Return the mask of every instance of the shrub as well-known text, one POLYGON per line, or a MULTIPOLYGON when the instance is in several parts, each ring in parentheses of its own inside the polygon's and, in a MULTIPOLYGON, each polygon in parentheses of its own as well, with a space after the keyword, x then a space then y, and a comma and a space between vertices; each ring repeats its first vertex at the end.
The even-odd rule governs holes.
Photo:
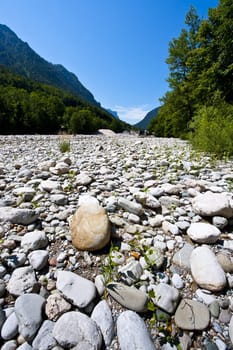
POLYGON ((193 146, 198 150, 215 154, 218 158, 222 158, 226 155, 231 156, 233 155, 233 106, 222 101, 218 101, 220 102, 211 106, 205 107, 200 108, 194 117, 190 125, 192 131, 190 134, 190 140, 193 146))
POLYGON ((62 140, 59 145, 60 152, 65 153, 65 152, 69 152, 70 150, 70 141, 68 140, 62 140))

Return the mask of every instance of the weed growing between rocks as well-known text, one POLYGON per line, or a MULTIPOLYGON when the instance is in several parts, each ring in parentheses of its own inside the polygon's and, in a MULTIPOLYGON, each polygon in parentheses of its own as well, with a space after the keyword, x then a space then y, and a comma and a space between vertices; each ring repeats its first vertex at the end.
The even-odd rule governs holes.
POLYGON ((59 149, 61 153, 63 153, 70 152, 71 147, 70 142, 69 140, 62 140, 59 144, 59 149))

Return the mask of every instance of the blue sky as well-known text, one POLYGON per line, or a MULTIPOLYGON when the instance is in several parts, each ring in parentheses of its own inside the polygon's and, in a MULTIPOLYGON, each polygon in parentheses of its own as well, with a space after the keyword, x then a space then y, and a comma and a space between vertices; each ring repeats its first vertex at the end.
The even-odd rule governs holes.
POLYGON ((184 26, 185 15, 192 4, 201 18, 207 18, 208 8, 218 6, 218 0, 64 0, 0 0, 0 23, 9 26, 21 39, 29 44, 40 56, 53 63, 59 63, 77 75, 79 79, 94 95, 96 100, 100 102, 102 106, 117 111, 121 119, 133 124, 142 119, 148 111, 160 105, 159 100, 168 89, 166 81, 168 74, 168 68, 165 62, 168 55, 168 45, 172 38, 179 36, 181 30, 184 26))

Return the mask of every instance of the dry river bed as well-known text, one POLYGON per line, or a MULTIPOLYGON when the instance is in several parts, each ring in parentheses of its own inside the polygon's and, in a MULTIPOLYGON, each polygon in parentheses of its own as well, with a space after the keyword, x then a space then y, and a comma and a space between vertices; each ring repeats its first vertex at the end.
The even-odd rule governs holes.
POLYGON ((233 200, 232 196, 233 180, 233 164, 231 160, 218 161, 208 156, 193 151, 187 142, 176 139, 166 139, 126 135, 62 136, 0 136, 0 345, 3 350, 23 350, 40 349, 108 350, 193 349, 218 350, 233 349, 233 200), (110 242, 102 249, 94 251, 88 249, 77 249, 71 242, 71 224, 73 215, 83 203, 90 207, 98 205, 104 208, 109 219, 111 230, 110 242), (71 149, 62 154, 60 147, 65 141, 71 149))

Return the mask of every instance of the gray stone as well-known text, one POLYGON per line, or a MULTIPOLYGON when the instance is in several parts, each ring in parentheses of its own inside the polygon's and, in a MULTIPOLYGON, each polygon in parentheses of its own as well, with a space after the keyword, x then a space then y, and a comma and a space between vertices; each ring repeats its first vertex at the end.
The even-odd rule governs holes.
POLYGON ((158 199, 157 199, 152 195, 148 193, 142 192, 138 192, 134 194, 135 199, 144 206, 145 206, 151 209, 157 209, 161 207, 161 205, 158 199))
POLYGON ((227 253, 227 252, 222 251, 217 254, 217 259, 219 263, 224 271, 225 272, 233 273, 233 261, 232 261, 230 256, 227 253))
POLYGON ((60 346, 67 348, 72 348, 76 346, 81 342, 88 343, 90 349, 97 350, 101 349, 102 343, 102 336, 100 331, 96 323, 90 318, 86 315, 79 312, 72 311, 68 312, 61 316, 55 324, 53 331, 53 336, 60 346))
POLYGON ((134 214, 140 216, 143 214, 143 208, 141 204, 134 202, 128 200, 122 197, 121 196, 118 200, 118 205, 122 208, 129 212, 134 214))
POLYGON ((106 301, 107 300, 101 300, 96 306, 93 311, 91 315, 91 317, 96 323, 99 327, 103 336, 104 342, 106 346, 110 346, 111 343, 114 336, 114 324, 112 315, 111 310, 109 306, 106 301))
POLYGON ((7 318, 2 327, 1 332, 1 337, 5 340, 10 340, 14 338, 18 333, 18 320, 15 313, 16 312, 12 312, 7 318))
POLYGON ((23 253, 15 253, 17 254, 12 254, 8 256, 4 257, 3 262, 4 260, 5 265, 6 265, 11 268, 13 268, 13 269, 21 266, 24 265, 25 262, 27 258, 25 254, 23 253))
POLYGON ((44 231, 34 230, 36 231, 29 232, 25 234, 22 238, 21 243, 21 247, 22 247, 24 251, 35 250, 45 248, 48 244, 48 240, 46 235, 44 231))
POLYGON ((68 200, 67 196, 63 194, 52 194, 50 198, 52 203, 56 203, 55 204, 63 206, 67 204, 68 200))
POLYGON ((47 350, 51 349, 56 346, 57 343, 55 339, 52 334, 55 323, 49 320, 45 320, 42 324, 37 334, 32 343, 33 349, 43 350, 47 350))
POLYGON ((81 308, 85 307, 93 301, 96 295, 96 288, 94 283, 72 272, 66 271, 58 271, 56 287, 62 293, 64 297, 77 307, 81 308))
POLYGON ((232 315, 229 325, 229 334, 232 345, 233 343, 233 317, 232 315))
POLYGON ((16 350, 17 348, 17 344, 16 340, 11 340, 6 342, 5 342, 3 346, 2 345, 1 350, 16 350))
POLYGON ((210 320, 210 316, 208 308, 203 304, 197 301, 186 299, 182 299, 176 311, 175 316, 175 322, 178 327, 185 330, 192 330, 190 331, 199 330, 203 330, 207 328, 209 324, 210 320))
POLYGON ((56 293, 49 295, 49 298, 48 296, 46 306, 45 308, 45 312, 48 318, 49 319, 55 321, 64 313, 70 311, 71 307, 71 303, 70 305, 60 294, 56 293))
POLYGON ((149 249, 147 249, 144 255, 145 260, 148 267, 150 268, 157 269, 157 270, 163 265, 164 261, 164 254, 162 250, 160 248, 151 246, 149 249))
POLYGON ((20 187, 13 190, 13 194, 17 196, 19 196, 25 201, 31 201, 33 198, 36 192, 33 188, 25 186, 26 187, 20 187))
POLYGON ((89 176, 89 175, 84 172, 80 173, 80 174, 76 176, 75 183, 76 186, 86 186, 90 184, 93 180, 92 181, 92 177, 89 176))
POLYGON ((216 257, 212 251, 206 246, 202 246, 194 249, 192 253, 190 258, 191 270, 193 277, 196 283, 202 288, 216 292, 216 291, 220 291, 225 288, 226 284, 226 277, 224 272, 222 268, 218 262, 216 257))
POLYGON ((8 283, 7 288, 8 291, 15 296, 18 296, 26 293, 30 293, 33 292, 36 286, 37 282, 34 271, 31 267, 25 266, 27 267, 20 267, 14 270, 8 283))
POLYGON ((13 224, 15 224, 28 225, 36 221, 39 216, 39 212, 38 214, 35 210, 29 209, 24 209, 8 207, 0 207, 0 221, 6 222, 10 222, 13 224))
POLYGON ((47 264, 49 255, 48 251, 42 250, 35 250, 29 254, 28 257, 30 265, 36 270, 40 270, 44 268, 47 264))
POLYGON ((188 236, 194 241, 198 243, 202 243, 211 244, 216 242, 220 236, 221 233, 219 229, 213 225, 207 223, 199 222, 197 223, 191 223, 191 224, 187 231, 188 236))
POLYGON ((213 225, 220 229, 220 230, 225 228, 228 224, 228 220, 226 218, 219 216, 214 216, 212 219, 212 221, 213 225))
POLYGON ((134 287, 130 287, 118 282, 112 282, 107 285, 107 288, 108 292, 118 303, 127 308, 137 312, 145 312, 147 309, 147 304, 148 298, 146 294, 140 290, 134 287))
POLYGON ((178 251, 174 254, 173 259, 172 259, 174 264, 178 266, 187 270, 189 270, 191 269, 190 262, 190 257, 192 252, 194 248, 191 244, 187 243, 185 243, 185 245, 178 251))
POLYGON ((117 334, 119 342, 120 348, 122 350, 136 350, 134 349, 141 350, 154 350, 155 348, 147 328, 142 318, 135 312, 129 310, 120 314, 117 320, 117 334))
POLYGON ((172 314, 175 310, 179 301, 180 297, 179 291, 175 288, 165 283, 161 283, 153 286, 153 290, 155 295, 152 299, 155 304, 160 308, 167 312, 172 314))
POLYGON ((39 295, 35 294, 25 294, 20 296, 16 299, 15 306, 15 312, 18 320, 19 326, 19 333, 23 336, 26 341, 31 341, 34 337, 41 324, 43 320, 42 313, 43 307, 45 303, 45 299, 39 295))
POLYGON ((26 342, 24 343, 18 347, 17 346, 17 350, 34 350, 31 345, 30 345, 26 342))
POLYGON ((46 180, 41 182, 39 187, 41 191, 50 192, 54 191, 55 190, 60 190, 62 189, 60 184, 58 183, 60 182, 50 180, 46 180))
POLYGON ((220 306, 219 304, 216 300, 212 302, 209 306, 209 308, 210 312, 213 317, 218 318, 220 311, 220 306))
POLYGON ((193 208, 195 212, 196 213, 202 216, 222 216, 226 218, 229 218, 233 216, 233 209, 230 204, 230 200, 228 196, 226 194, 220 193, 213 193, 209 191, 207 192, 199 195, 194 198, 192 202, 193 208))

